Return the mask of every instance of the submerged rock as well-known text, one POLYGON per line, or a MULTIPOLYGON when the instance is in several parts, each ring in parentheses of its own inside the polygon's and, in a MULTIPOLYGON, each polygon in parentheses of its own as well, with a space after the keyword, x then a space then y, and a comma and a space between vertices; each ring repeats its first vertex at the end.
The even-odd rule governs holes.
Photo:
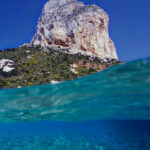
POLYGON ((68 53, 75 54, 80 52, 82 54, 101 58, 105 58, 118 59, 113 41, 109 38, 108 28, 109 18, 107 14, 104 10, 99 7, 95 5, 84 5, 84 3, 76 0, 49 0, 44 7, 37 26, 36 32, 30 44, 31 45, 35 46, 39 45, 43 47, 52 47, 61 46, 61 48, 68 48, 68 53))

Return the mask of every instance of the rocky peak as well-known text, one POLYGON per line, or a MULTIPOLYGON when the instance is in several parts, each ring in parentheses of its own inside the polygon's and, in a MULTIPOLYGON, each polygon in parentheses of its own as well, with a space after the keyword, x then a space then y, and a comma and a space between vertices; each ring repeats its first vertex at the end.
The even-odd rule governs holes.
POLYGON ((76 0, 49 0, 45 5, 42 11, 37 27, 36 32, 30 44, 34 46, 39 45, 43 47, 57 47, 66 48, 69 50, 68 53, 80 53, 84 55, 88 55, 101 58, 109 58, 118 59, 117 56, 115 47, 113 41, 109 38, 108 28, 109 18, 107 14, 104 10, 99 7, 95 5, 84 5, 84 3, 76 0))
POLYGON ((48 3, 48 5, 54 6, 58 6, 59 5, 60 6, 65 5, 69 3, 73 3, 78 1, 75 0, 50 0, 46 3, 48 3))

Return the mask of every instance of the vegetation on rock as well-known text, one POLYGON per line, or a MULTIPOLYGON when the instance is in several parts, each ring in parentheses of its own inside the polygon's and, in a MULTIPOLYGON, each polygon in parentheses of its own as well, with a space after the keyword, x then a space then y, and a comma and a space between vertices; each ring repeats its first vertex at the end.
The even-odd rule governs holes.
POLYGON ((0 88, 11 88, 28 86, 35 85, 51 83, 52 80, 58 81, 62 81, 69 80, 80 77, 100 71, 106 68, 116 64, 121 63, 117 60, 110 60, 104 61, 98 58, 92 58, 88 56, 84 56, 80 54, 70 54, 64 53, 61 51, 57 51, 52 48, 46 48, 45 52, 44 48, 38 47, 30 47, 24 46, 16 49, 7 49, 3 51, 0 51, 0 60, 3 59, 7 59, 11 60, 15 62, 14 67, 13 65, 14 70, 10 72, 3 72, 1 68, 0 71, 0 88), (73 69, 76 71, 72 71, 71 66, 75 66, 73 64, 77 65, 73 69))

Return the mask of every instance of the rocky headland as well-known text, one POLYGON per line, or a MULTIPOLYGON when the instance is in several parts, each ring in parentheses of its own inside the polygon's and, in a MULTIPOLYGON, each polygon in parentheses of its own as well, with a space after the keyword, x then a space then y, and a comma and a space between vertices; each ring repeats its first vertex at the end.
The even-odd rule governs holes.
POLYGON ((106 12, 101 8, 95 5, 84 5, 84 3, 76 0, 49 0, 44 6, 40 17, 37 25, 36 32, 31 41, 31 42, 23 45, 18 48, 12 49, 7 49, 4 51, 0 51, 0 88, 11 88, 20 87, 43 84, 49 83, 54 84, 67 80, 69 80, 87 75, 93 73, 101 71, 105 69, 114 65, 122 63, 118 59, 115 46, 113 42, 109 36, 108 27, 109 22, 109 18, 106 12))
POLYGON ((37 25, 36 32, 30 44, 33 46, 39 45, 43 47, 47 46, 50 47, 60 46, 68 49, 68 53, 75 54, 80 52, 81 54, 95 57, 104 58, 109 58, 118 59, 115 47, 113 42, 109 36, 108 29, 109 18, 106 12, 101 8, 95 5, 84 5, 83 3, 76 0, 49 0, 45 5, 43 9, 37 25))

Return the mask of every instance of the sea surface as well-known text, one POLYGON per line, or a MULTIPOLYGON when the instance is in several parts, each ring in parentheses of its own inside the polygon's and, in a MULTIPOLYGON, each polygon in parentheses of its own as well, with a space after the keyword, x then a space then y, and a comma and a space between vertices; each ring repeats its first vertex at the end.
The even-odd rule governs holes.
POLYGON ((82 78, 53 85, 49 84, 17 89, 0 89, 0 150, 150 150, 150 58, 146 58, 120 65, 115 66, 102 72, 90 75, 82 78))

